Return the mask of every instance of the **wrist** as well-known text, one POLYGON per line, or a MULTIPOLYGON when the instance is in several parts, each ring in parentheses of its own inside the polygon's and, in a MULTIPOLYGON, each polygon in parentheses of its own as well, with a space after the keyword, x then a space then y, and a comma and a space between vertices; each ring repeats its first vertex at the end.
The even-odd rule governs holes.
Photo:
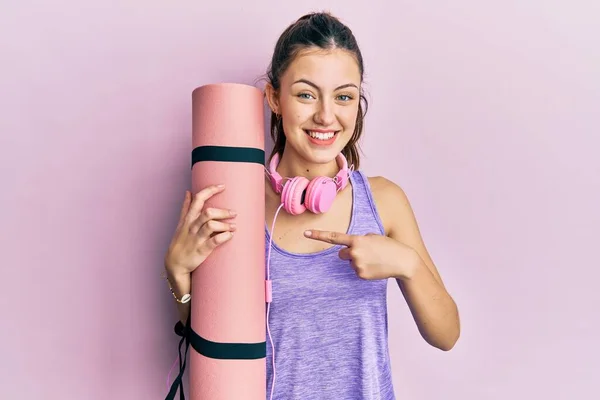
POLYGON ((174 284, 175 283, 181 281, 186 281, 190 279, 191 279, 191 277, 190 273, 182 269, 175 268, 166 266, 165 269, 165 274, 169 281, 174 284))
POLYGON ((180 299, 184 296, 191 293, 191 273, 178 270, 173 268, 165 267, 165 277, 171 291, 176 299, 180 299))
POLYGON ((165 272, 167 277, 173 282, 176 280, 184 280, 191 274, 183 267, 181 267, 166 259, 165 258, 164 264, 165 272))

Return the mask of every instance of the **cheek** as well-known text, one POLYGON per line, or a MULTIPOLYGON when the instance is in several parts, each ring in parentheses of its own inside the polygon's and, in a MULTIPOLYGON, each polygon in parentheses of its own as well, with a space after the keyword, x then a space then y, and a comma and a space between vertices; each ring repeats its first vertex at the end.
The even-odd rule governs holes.
POLYGON ((358 113, 358 107, 348 107, 345 109, 339 114, 340 118, 343 122, 342 122, 346 128, 353 127, 356 123, 356 121, 358 113))
POLYGON ((295 125, 304 123, 314 115, 314 110, 310 106, 302 104, 290 102, 281 108, 285 113, 286 118, 289 125, 295 125))

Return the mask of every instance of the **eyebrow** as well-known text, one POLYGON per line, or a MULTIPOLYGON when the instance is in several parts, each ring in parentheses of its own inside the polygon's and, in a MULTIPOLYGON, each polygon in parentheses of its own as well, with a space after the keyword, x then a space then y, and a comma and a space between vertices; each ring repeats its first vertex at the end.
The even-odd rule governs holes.
MULTIPOLYGON (((303 83, 304 83, 315 88, 315 89, 320 90, 320 89, 317 85, 312 82, 305 79, 300 79, 296 81, 292 84, 303 83)), ((358 89, 357 85, 356 85, 352 83, 348 83, 337 87, 335 90, 338 90, 349 87, 353 87, 357 89, 358 89)))

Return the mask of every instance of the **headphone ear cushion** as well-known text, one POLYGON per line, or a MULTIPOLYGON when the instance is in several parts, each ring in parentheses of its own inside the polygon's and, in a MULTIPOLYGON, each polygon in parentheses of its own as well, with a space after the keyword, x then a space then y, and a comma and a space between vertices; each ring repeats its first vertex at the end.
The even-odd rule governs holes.
POLYGON ((298 215, 304 212, 306 208, 303 203, 303 193, 309 184, 310 182, 307 178, 300 176, 301 177, 296 177, 286 183, 282 192, 282 201, 284 205, 284 209, 291 215, 298 215))
POLYGON ((325 177, 315 177, 310 183, 307 188, 306 194, 305 205, 307 209, 314 213, 324 213, 328 211, 332 204, 337 194, 337 189, 335 183, 331 178, 325 177))

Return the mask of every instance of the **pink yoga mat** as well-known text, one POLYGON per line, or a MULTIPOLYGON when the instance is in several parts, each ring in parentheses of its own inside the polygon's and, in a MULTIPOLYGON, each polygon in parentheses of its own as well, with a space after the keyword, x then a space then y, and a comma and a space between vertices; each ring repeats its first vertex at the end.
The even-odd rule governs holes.
POLYGON ((238 214, 235 220, 237 228, 233 238, 216 249, 192 275, 191 326, 193 333, 189 353, 190 366, 189 379, 191 400, 266 400, 265 233, 264 126, 263 93, 255 87, 241 84, 224 83, 206 85, 195 89, 192 94, 193 115, 192 190, 196 192, 211 184, 225 184, 225 190, 207 201, 207 207, 234 209, 238 214))

